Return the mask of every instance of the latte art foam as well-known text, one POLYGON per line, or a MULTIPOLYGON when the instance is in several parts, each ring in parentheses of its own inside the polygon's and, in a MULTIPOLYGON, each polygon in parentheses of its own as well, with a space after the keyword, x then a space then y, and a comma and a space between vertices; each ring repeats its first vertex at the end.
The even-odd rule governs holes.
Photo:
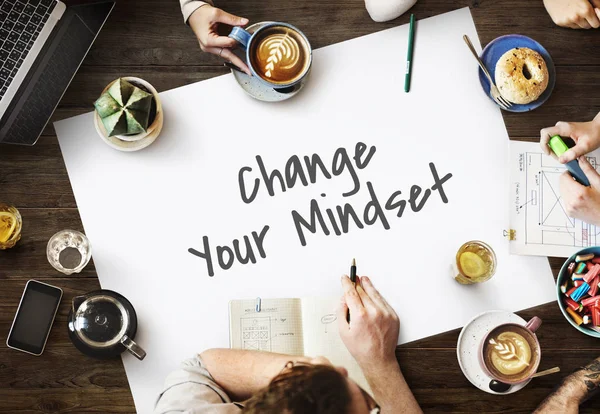
POLYGON ((255 46, 251 57, 254 70, 263 78, 273 83, 280 84, 290 83, 294 81, 304 74, 308 61, 308 56, 309 52, 305 41, 298 33, 286 27, 274 27, 265 30, 254 42, 255 46))
POLYGON ((489 339, 489 345, 488 347, 490 360, 495 369, 502 374, 510 376, 519 374, 528 368, 532 359, 532 353, 531 348, 527 340, 521 334, 514 332, 508 331, 500 333, 497 337, 489 339))
POLYGON ((540 359, 540 352, 539 345, 534 334, 523 326, 516 324, 506 324, 498 327, 491 331, 483 344, 482 355, 483 363, 493 378, 508 383, 515 384, 523 381, 530 377, 537 370, 540 359))

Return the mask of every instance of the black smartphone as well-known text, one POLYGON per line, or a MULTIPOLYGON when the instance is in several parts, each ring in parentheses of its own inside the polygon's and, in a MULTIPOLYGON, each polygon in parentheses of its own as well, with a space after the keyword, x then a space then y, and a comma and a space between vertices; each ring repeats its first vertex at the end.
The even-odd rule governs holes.
POLYGON ((28 353, 37 356, 41 355, 44 349, 63 294, 61 289, 44 283, 33 280, 29 280, 26 285, 10 331, 7 340, 8 347, 28 353))

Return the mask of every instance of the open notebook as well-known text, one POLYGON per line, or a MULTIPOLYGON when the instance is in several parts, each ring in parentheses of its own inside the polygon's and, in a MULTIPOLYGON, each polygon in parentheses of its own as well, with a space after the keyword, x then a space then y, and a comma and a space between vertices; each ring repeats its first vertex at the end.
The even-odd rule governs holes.
POLYGON ((371 390, 360 368, 343 343, 338 332, 336 309, 339 303, 339 298, 292 298, 288 299, 261 299, 260 312, 257 312, 257 300, 234 300, 230 302, 230 348, 266 351, 292 355, 315 356, 323 356, 329 359, 334 366, 342 366, 347 369, 350 378, 372 395, 371 390))

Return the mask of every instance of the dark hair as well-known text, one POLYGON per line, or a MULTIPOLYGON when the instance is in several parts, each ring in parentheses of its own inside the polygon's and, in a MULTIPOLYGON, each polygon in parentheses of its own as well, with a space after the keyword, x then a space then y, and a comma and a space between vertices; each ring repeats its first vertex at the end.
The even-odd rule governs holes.
POLYGON ((350 405, 350 394, 346 378, 331 366, 323 365, 297 365, 276 376, 265 389, 260 391, 245 403, 243 414, 302 414, 306 413, 315 414, 342 414, 347 413, 350 405))

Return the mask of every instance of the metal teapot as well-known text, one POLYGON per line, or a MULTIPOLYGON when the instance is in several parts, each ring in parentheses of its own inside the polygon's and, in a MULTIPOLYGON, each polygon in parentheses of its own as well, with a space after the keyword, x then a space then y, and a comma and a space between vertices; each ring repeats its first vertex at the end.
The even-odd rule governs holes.
POLYGON ((134 308, 128 300, 118 293, 110 290, 98 290, 73 298, 68 324, 69 336, 76 348, 83 353, 90 356, 102 359, 116 357, 126 350, 133 354, 138 360, 143 360, 146 355, 145 351, 133 341, 137 330, 137 318, 134 308))

